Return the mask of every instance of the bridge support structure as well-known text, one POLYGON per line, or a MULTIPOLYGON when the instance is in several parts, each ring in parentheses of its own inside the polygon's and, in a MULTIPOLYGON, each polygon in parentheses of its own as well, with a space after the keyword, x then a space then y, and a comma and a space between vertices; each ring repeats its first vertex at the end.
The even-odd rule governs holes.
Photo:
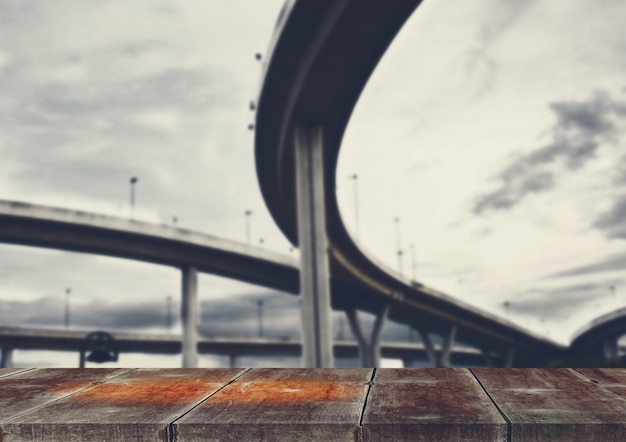
POLYGON ((499 366, 503 368, 512 368, 513 366, 515 355, 515 347, 511 346, 509 350, 503 355, 496 355, 496 357, 502 365, 498 365, 494 359, 494 356, 492 352, 489 348, 481 348, 481 352, 483 356, 485 363, 486 367, 491 368, 497 367, 499 366))
POLYGON ((235 368, 239 367, 239 354, 235 352, 229 354, 229 367, 231 368, 235 368))
POLYGON ((12 368, 13 366, 13 348, 9 346, 4 346, 1 348, 0 367, 1 368, 12 368))
POLYGON ((294 129, 295 160, 298 238, 300 253, 300 279, 302 334, 303 366, 312 368, 333 367, 333 342, 331 312, 331 303, 325 206, 323 145, 323 127, 299 124, 294 129))
POLYGON ((618 336, 609 336, 602 341, 602 351, 604 358, 607 362, 614 363, 618 361, 620 355, 619 353, 618 336))
POLYGON ((450 358, 458 327, 455 323, 444 338, 440 352, 437 352, 431 340, 428 332, 422 328, 417 328, 425 348, 432 367, 450 367, 450 358))
POLYGON ((182 269, 182 302, 181 306, 182 334, 182 368, 196 368, 198 364, 198 299, 197 268, 194 266, 187 266, 182 269))
POLYGON ((370 339, 367 339, 359 322, 356 309, 352 308, 345 310, 353 333, 359 345, 359 350, 361 362, 361 366, 365 368, 376 368, 381 366, 381 356, 380 347, 383 327, 389 313, 391 305, 387 304, 376 316, 370 339))

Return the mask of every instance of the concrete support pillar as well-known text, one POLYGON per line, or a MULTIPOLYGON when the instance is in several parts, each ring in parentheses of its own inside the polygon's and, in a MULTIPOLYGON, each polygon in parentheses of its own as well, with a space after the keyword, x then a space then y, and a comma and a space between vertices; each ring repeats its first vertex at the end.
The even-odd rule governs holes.
POLYGON ((421 328, 417 328, 419 334, 427 354, 430 363, 433 368, 439 367, 439 359, 431 340, 429 333, 425 329, 421 328))
POLYGON ((608 337, 603 342, 603 352, 606 362, 616 362, 619 358, 619 353, 618 338, 614 337, 608 337))
POLYGON ((323 142, 323 132, 321 127, 311 127, 297 124, 294 131, 298 234, 301 261, 300 268, 300 283, 302 304, 301 308, 303 335, 303 367, 321 368, 333 366, 332 330, 326 224, 324 187, 323 142))
POLYGON ((231 353, 229 356, 229 364, 230 368, 237 368, 239 365, 239 357, 238 353, 231 353))
POLYGON ((492 368, 495 366, 494 363, 492 355, 490 350, 486 348, 481 348, 481 352, 484 358, 486 367, 488 368, 492 368))
POLYGON ((390 306, 388 303, 376 317, 370 340, 368 341, 365 336, 358 320, 356 309, 348 309, 346 312, 352 331, 359 345, 361 364, 363 368, 373 368, 380 367, 381 363, 381 357, 380 346, 383 326, 389 314, 390 306))
POLYGON ((441 350, 438 354, 433 345, 428 332, 422 328, 417 328, 432 367, 450 367, 450 359, 457 331, 457 326, 455 323, 451 328, 448 334, 446 335, 442 344, 441 350))
POLYGON ((198 334, 197 330, 198 322, 198 301, 197 278, 197 269, 193 266, 188 266, 182 269, 182 306, 181 311, 182 329, 182 368, 196 368, 198 365, 198 352, 197 348, 198 342, 198 334))
POLYGON ((457 326, 455 323, 451 328, 448 334, 445 338, 442 347, 440 365, 442 367, 450 367, 450 359, 457 331, 457 326))
POLYGON ((1 349, 0 368, 12 368, 13 366, 13 348, 8 346, 5 346, 1 349))
POLYGON ((504 368, 512 368, 514 363, 515 353, 515 347, 511 347, 507 353, 504 363, 504 368))

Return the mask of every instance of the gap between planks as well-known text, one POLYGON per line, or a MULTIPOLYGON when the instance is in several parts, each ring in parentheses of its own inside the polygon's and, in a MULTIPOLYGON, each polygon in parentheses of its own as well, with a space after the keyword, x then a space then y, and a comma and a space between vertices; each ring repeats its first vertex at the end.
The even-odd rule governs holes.
POLYGON ((170 442, 172 442, 175 440, 176 428, 176 422, 212 397, 222 390, 236 381, 244 375, 252 370, 252 368, 245 368, 226 383, 212 393, 208 395, 204 398, 199 401, 194 405, 186 411, 169 423, 167 427, 168 433, 168 438, 170 442))
POLYGON ((487 396, 501 416, 505 420, 507 424, 507 435, 506 442, 512 442, 512 423, 506 415, 500 408, 489 392, 484 386, 481 381, 471 368, 467 369, 474 378, 478 383, 487 396))

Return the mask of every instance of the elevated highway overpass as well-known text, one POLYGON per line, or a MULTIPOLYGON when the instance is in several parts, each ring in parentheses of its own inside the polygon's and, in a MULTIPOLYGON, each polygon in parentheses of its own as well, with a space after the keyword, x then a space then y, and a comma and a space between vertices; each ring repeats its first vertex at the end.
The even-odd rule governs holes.
MULTIPOLYGON (((266 250, 184 229, 101 215, 11 201, 0 201, 0 242, 106 255, 181 268, 187 265, 197 265, 200 271, 229 277, 296 294, 298 289, 298 262, 292 257, 273 253, 266 250)), ((614 358, 616 339, 626 331, 626 308, 598 317, 574 334, 571 348, 561 348, 547 360, 572 358, 580 354, 607 355, 605 349, 610 348, 614 358)), ((295 356, 301 352, 301 344, 293 341, 215 338, 197 337, 197 349, 199 353, 255 355, 268 354, 295 356)), ((0 346, 6 349, 35 349, 78 350, 86 332, 44 331, 0 328, 0 346)), ((120 351, 174 354, 181 353, 186 337, 122 334, 114 334, 120 343, 120 351)), ((381 343, 381 356, 406 360, 422 360, 427 357, 434 361, 441 361, 445 350, 444 345, 432 345, 432 352, 422 344, 381 343)), ((449 351, 453 363, 475 365, 492 363, 496 365, 505 365, 506 354, 498 353, 486 347, 476 346, 484 352, 451 347, 449 351)), ((464 308, 458 301, 411 281, 405 281, 410 290, 426 291, 443 303, 447 299, 462 313, 464 308)), ((335 342, 334 354, 341 357, 357 355, 357 347, 352 343, 335 342)), ((341 298, 347 294, 339 291, 351 286, 340 275, 332 277, 332 289, 344 304, 351 301, 341 298)), ((424 324, 407 321, 414 328, 423 330, 424 324)), ((498 318, 501 327, 516 327, 498 318)), ((358 299, 354 302, 366 311, 368 304, 360 304, 358 299)), ((407 303, 398 305, 414 306, 408 298, 407 303)), ((517 328, 518 333, 527 333, 525 329, 517 328)))
POLYGON ((253 247, 182 229, 131 220, 7 201, 0 202, 0 242, 100 254, 177 267, 182 271, 183 316, 184 330, 182 340, 183 366, 194 366, 198 339, 195 306, 197 302, 196 272, 206 272, 266 286, 294 294, 303 293, 301 269, 328 269, 326 276, 317 276, 313 283, 321 281, 329 287, 329 304, 335 309, 346 311, 362 353, 376 353, 380 344, 380 332, 386 318, 405 324, 419 331, 433 363, 445 366, 456 341, 474 346, 487 355, 517 366, 543 365, 549 361, 570 354, 567 346, 415 281, 406 279, 373 258, 354 241, 342 221, 335 192, 337 162, 344 132, 364 86, 387 48, 406 20, 420 4, 419 0, 396 0, 389 2, 374 0, 288 0, 281 12, 263 69, 263 81, 258 100, 255 130, 255 157, 259 184, 266 203, 276 223, 290 241, 302 249, 302 233, 324 251, 305 255, 302 262, 253 247), (372 336, 368 339, 359 326, 356 310, 373 313, 377 318, 372 336), (435 333, 444 337, 441 357, 436 357, 429 333, 435 333), (298 152, 309 154, 313 156, 298 159, 298 152), (303 179, 302 169, 311 175, 303 179), (307 204, 302 203, 303 195, 309 199, 307 204))
POLYGON ((379 61, 404 23, 420 4, 420 0, 400 0, 389 2, 374 0, 294 0, 286 2, 280 14, 263 69, 263 81, 258 100, 255 134, 255 149, 257 173, 263 197, 276 223, 291 242, 300 246, 303 238, 317 248, 308 260, 305 253, 301 269, 311 268, 319 287, 324 286, 324 259, 328 261, 332 307, 350 312, 357 309, 378 315, 382 323, 386 317, 420 330, 424 338, 431 331, 445 336, 450 343, 456 340, 503 355, 515 353, 515 365, 535 365, 566 350, 561 344, 417 282, 408 280, 380 263, 355 243, 342 221, 335 192, 337 162, 344 132, 364 87, 379 61))

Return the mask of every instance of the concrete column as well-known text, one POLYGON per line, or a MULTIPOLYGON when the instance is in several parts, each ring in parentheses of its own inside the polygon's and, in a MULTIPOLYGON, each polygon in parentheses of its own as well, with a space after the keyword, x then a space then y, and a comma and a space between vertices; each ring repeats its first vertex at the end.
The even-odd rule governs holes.
POLYGON ((238 353, 234 352, 235 353, 230 353, 229 358, 229 364, 230 368, 235 368, 239 367, 239 357, 238 353))
POLYGON ((369 348, 369 344, 365 336, 358 320, 357 311, 353 307, 345 311, 353 334, 356 339, 359 346, 359 352, 361 363, 361 367, 368 368, 373 367, 373 362, 370 358, 371 353, 369 348))
POLYGON ((387 304, 382 311, 377 314, 373 328, 371 337, 370 342, 370 349, 371 355, 370 357, 374 367, 381 367, 381 355, 380 346, 382 339, 382 330, 387 318, 388 317, 391 305, 387 304))
POLYGON ((381 357, 380 346, 383 326, 388 316, 390 309, 390 303, 384 307, 382 311, 377 314, 373 327, 370 340, 368 341, 365 336, 358 320, 357 314, 355 309, 348 309, 346 312, 352 331, 359 345, 361 364, 363 368, 373 368, 380 367, 381 363, 381 357))
POLYGON ((481 348, 481 352, 485 360, 485 364, 487 368, 492 368, 495 366, 494 363, 490 350, 486 348, 481 348))
POLYGON ((297 124, 294 132, 298 235, 301 261, 300 268, 300 282, 302 305, 301 310, 303 334, 303 367, 333 367, 332 331, 329 274, 325 209, 323 150, 323 132, 321 127, 311 127, 297 124))
POLYGON ((504 363, 504 368, 512 368, 514 363, 515 353, 515 347, 511 347, 507 353, 504 363))
POLYGON ((3 347, 2 347, 1 351, 0 368, 12 368, 13 366, 13 348, 7 346, 3 347))
POLYGON ((457 325, 453 325, 450 330, 443 343, 442 342, 442 347, 440 365, 442 367, 450 367, 450 359, 453 345, 456 337, 457 329, 457 325))
POLYGON ((431 367, 435 368, 440 367, 439 359, 436 352, 429 335, 428 331, 420 327, 417 328, 417 329, 427 354, 431 367))
POLYGON ((603 346, 602 350, 603 350, 604 357, 607 362, 616 362, 619 358, 619 353, 618 338, 614 337, 609 337, 604 340, 602 344, 603 346))
POLYGON ((188 266, 182 269, 182 306, 181 311, 182 329, 182 368, 196 368, 198 364, 198 352, 197 348, 198 342, 198 334, 197 330, 198 322, 198 302, 197 279, 197 269, 193 266, 188 266))

